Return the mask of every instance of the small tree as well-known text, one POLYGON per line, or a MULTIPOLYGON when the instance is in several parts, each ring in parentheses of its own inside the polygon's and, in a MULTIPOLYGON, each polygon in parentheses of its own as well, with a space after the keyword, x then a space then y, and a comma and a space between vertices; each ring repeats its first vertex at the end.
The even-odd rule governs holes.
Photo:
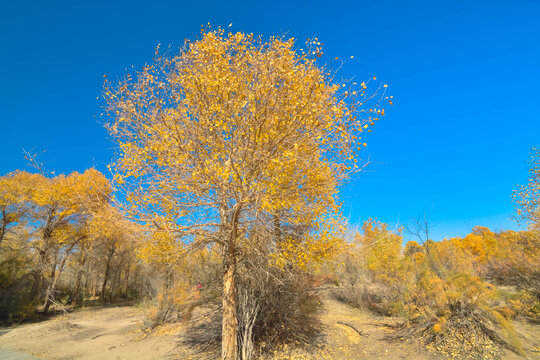
POLYGON ((88 236, 86 225, 93 213, 100 207, 109 202, 111 188, 108 180, 98 171, 94 169, 89 169, 81 174, 75 172, 66 176, 60 175, 50 179, 40 174, 30 178, 32 187, 31 198, 31 220, 36 227, 35 236, 32 243, 38 254, 38 266, 33 292, 36 297, 41 291, 41 286, 45 287, 47 265, 50 269, 48 285, 45 290, 44 301, 44 313, 48 311, 56 284, 63 270, 67 260, 79 243, 88 236))
POLYGON ((527 185, 520 185, 513 193, 513 199, 516 207, 518 218, 525 221, 534 229, 540 230, 540 149, 533 148, 531 152, 531 157, 529 171, 529 176, 527 185))
POLYGON ((32 183, 36 180, 39 175, 30 174, 23 171, 17 171, 0 177, 0 246, 10 230, 11 231, 18 225, 22 225, 31 208, 30 200, 33 189, 32 183))
MULTIPOLYGON (((155 61, 136 74, 117 85, 106 84, 105 95, 111 120, 108 129, 119 145, 119 154, 113 167, 116 182, 125 192, 132 216, 152 228, 170 232, 178 243, 193 246, 219 245, 223 255, 223 289, 222 358, 237 360, 236 270, 242 246, 248 245, 249 230, 261 225, 275 228, 276 248, 287 248, 286 243, 292 241, 297 245, 300 240, 286 236, 279 231, 282 224, 304 224, 309 228, 326 213, 338 210, 336 196, 339 185, 353 172, 359 169, 357 161, 361 133, 385 112, 378 104, 380 97, 366 94, 367 85, 363 82, 355 89, 343 90, 342 85, 334 83, 332 74, 317 66, 313 56, 321 54, 318 40, 310 42, 309 55, 301 54, 294 50, 294 41, 273 37, 267 42, 245 33, 227 34, 219 30, 203 32, 201 40, 186 43, 176 56, 167 58, 157 54, 155 61)), ((318 255, 331 248, 323 236, 307 243, 311 249, 319 248, 318 255)))

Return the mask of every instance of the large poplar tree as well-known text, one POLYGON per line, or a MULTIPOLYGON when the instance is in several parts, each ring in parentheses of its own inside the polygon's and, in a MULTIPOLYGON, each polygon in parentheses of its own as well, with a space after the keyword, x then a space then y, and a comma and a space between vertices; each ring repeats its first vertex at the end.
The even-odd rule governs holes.
MULTIPOLYGON (((336 199, 338 187, 352 172, 359 170, 358 157, 362 134, 384 111, 379 104, 385 90, 382 86, 368 95, 366 83, 352 83, 347 89, 334 81, 334 75, 318 65, 315 59, 322 54, 319 40, 310 41, 305 50, 295 50, 293 39, 271 38, 267 41, 240 32, 234 34, 219 30, 203 31, 200 40, 186 43, 175 56, 157 55, 154 61, 120 83, 106 83, 105 95, 111 120, 107 127, 119 146, 116 160, 112 165, 117 185, 123 190, 133 216, 155 230, 171 233, 178 243, 191 246, 219 245, 223 255, 223 292, 222 359, 236 360, 238 354, 235 275, 241 247, 250 242, 242 241, 255 226, 279 227, 281 223, 311 225, 327 214, 338 210, 336 199)), ((319 256, 332 246, 328 238, 321 237, 307 243, 319 256)), ((297 253, 298 247, 287 246, 287 236, 277 236, 278 248, 297 253)))

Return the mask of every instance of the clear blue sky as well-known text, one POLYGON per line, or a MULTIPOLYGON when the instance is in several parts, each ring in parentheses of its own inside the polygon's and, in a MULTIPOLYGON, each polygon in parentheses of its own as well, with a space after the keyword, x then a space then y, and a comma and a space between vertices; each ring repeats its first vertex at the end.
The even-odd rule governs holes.
POLYGON ((0 174, 28 168, 22 150, 46 151, 39 156, 56 173, 84 170, 93 165, 105 172, 114 148, 100 122, 102 101, 95 98, 101 94, 104 73, 111 79, 122 76, 131 65, 138 67, 151 60, 157 43, 178 46, 184 39, 198 36, 201 24, 226 27, 233 22, 232 29, 268 36, 285 34, 303 40, 316 35, 325 45, 326 59, 355 56, 343 69, 342 76, 360 79, 376 76, 388 84, 396 103, 367 139, 372 165, 343 189, 344 213, 355 223, 373 216, 392 225, 405 223, 413 216, 429 211, 437 225, 434 229, 434 239, 466 234, 473 225, 484 225, 497 230, 517 227, 509 218, 513 211, 510 195, 516 183, 526 183, 529 148, 540 145, 540 2, 531 0, 501 1, 315 1, 303 2, 259 1, 247 2, 219 1, 68 1, 5 1, 0 2, 0 36, 2 51, 0 59, 0 174))

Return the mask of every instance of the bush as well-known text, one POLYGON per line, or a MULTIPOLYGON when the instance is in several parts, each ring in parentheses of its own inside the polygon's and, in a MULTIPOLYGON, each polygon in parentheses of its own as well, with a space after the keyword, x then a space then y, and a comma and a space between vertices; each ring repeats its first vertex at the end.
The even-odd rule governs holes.
POLYGON ((35 312, 36 300, 32 296, 32 290, 34 283, 34 278, 32 273, 26 270, 26 265, 22 258, 14 256, 0 261, 0 322, 8 324, 28 320, 35 317, 35 312))
MULTIPOLYGON (((256 353, 267 353, 277 349, 286 344, 297 346, 302 346, 310 344, 314 338, 319 335, 321 327, 318 317, 321 305, 315 289, 317 283, 313 277, 298 269, 290 269, 266 268, 262 266, 262 258, 258 264, 256 261, 246 262, 251 265, 239 269, 237 294, 238 298, 237 316, 239 327, 238 335, 239 353, 243 360, 252 359, 256 353)), ((207 317, 202 321, 196 321, 188 331, 184 339, 184 343, 192 348, 200 349, 199 357, 207 356, 212 359, 219 352, 221 337, 221 295, 214 286, 206 286, 201 290, 199 306, 204 307, 207 317)))

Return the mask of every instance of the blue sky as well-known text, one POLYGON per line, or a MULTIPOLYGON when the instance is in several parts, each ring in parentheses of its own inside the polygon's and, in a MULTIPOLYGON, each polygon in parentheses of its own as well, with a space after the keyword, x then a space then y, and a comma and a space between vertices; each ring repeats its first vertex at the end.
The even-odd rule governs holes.
POLYGON ((411 218, 428 211, 436 225, 433 229, 434 239, 465 234, 476 224, 497 230, 518 228, 510 219, 513 209, 510 196, 517 183, 526 183, 529 149, 540 144, 540 1, 312 1, 308 2, 160 1, 25 2, 4 0, 0 4, 0 37, 2 49, 0 62, 0 174, 28 168, 21 149, 38 152, 49 169, 58 173, 83 170, 93 165, 104 172, 115 148, 102 126, 100 95, 105 74, 111 79, 123 76, 131 65, 138 67, 151 60, 157 44, 179 46, 184 39, 197 37, 202 23, 225 27, 232 23, 232 29, 266 36, 286 34, 302 41, 315 35, 326 45, 322 61, 353 56, 340 73, 345 78, 365 79, 374 76, 388 84, 395 104, 367 139, 371 165, 342 189, 344 212, 354 224, 373 216, 392 225, 407 223, 411 218))

